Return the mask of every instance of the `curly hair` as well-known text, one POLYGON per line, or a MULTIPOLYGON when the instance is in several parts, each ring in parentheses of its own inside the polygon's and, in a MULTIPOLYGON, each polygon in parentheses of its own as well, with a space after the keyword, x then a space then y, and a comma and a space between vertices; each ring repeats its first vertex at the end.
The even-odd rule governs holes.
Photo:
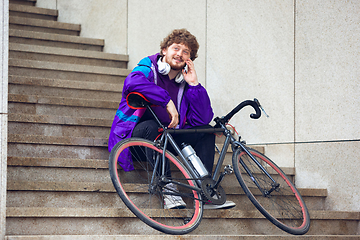
POLYGON ((190 50, 191 51, 190 56, 190 60, 195 60, 198 56, 197 57, 197 52, 199 48, 199 45, 195 36, 191 34, 188 30, 184 29, 175 29, 166 37, 163 40, 160 44, 160 55, 163 56, 162 50, 167 48, 173 44, 173 43, 186 45, 190 50))

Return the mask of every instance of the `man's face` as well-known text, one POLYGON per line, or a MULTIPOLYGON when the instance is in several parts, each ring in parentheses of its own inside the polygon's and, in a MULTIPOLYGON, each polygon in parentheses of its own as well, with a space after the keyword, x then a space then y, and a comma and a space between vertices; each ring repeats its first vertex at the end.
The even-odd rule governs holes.
POLYGON ((163 61, 167 62, 173 70, 181 70, 185 65, 185 61, 187 61, 190 57, 190 49, 186 46, 187 45, 174 43, 167 48, 168 49, 163 49, 162 52, 164 56, 163 61))

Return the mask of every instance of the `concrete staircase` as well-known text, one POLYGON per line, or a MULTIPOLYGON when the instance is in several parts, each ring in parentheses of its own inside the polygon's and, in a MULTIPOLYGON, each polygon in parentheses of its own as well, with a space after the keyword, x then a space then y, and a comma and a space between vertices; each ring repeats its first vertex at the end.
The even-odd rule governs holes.
MULTIPOLYGON (((122 55, 103 53, 104 40, 79 37, 81 26, 74 24, 56 22, 58 11, 35 7, 36 0, 10 0, 9 95, 8 172, 6 234, 8 240, 15 239, 179 239, 179 236, 168 236, 157 232, 140 221, 127 209, 114 191, 108 172, 108 161, 107 140, 112 120, 121 97, 122 84, 129 71, 127 67, 128 56, 122 55)), ((360 213, 356 212, 325 211, 326 189, 299 189, 307 202, 312 220, 311 231, 305 236, 299 237, 291 236, 279 230, 260 215, 241 190, 233 174, 223 185, 231 200, 237 202, 237 207, 230 210, 206 210, 200 227, 192 233, 180 239, 192 239, 195 235, 199 239, 220 239, 225 236, 229 239, 330 239, 343 239, 358 238, 360 213)), ((290 168, 285 170, 288 175, 294 176, 295 170, 290 168)))

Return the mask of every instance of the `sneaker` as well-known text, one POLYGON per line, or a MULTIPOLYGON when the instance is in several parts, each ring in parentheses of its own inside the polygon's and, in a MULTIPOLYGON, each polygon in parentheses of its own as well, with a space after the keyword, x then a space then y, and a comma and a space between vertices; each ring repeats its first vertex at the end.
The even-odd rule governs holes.
POLYGON ((220 205, 216 205, 209 203, 205 203, 204 205, 204 209, 210 209, 208 210, 217 209, 229 209, 234 207, 237 205, 234 202, 230 201, 226 201, 224 204, 220 205))
MULTIPOLYGON (((164 199, 164 209, 182 209, 186 207, 186 204, 181 197, 182 196, 169 195, 165 194, 163 195, 164 199)), ((170 192, 168 193, 174 192, 178 192, 176 185, 172 183, 170 183, 166 185, 163 191, 164 192, 170 192)))

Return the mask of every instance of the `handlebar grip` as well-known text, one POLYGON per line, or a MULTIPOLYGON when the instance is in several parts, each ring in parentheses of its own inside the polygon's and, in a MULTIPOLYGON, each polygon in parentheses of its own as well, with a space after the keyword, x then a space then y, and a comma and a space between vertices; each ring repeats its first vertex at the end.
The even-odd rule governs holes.
POLYGON ((250 117, 254 119, 256 119, 260 118, 261 114, 260 110, 258 115, 258 113, 254 114, 255 113, 250 114, 250 117))

